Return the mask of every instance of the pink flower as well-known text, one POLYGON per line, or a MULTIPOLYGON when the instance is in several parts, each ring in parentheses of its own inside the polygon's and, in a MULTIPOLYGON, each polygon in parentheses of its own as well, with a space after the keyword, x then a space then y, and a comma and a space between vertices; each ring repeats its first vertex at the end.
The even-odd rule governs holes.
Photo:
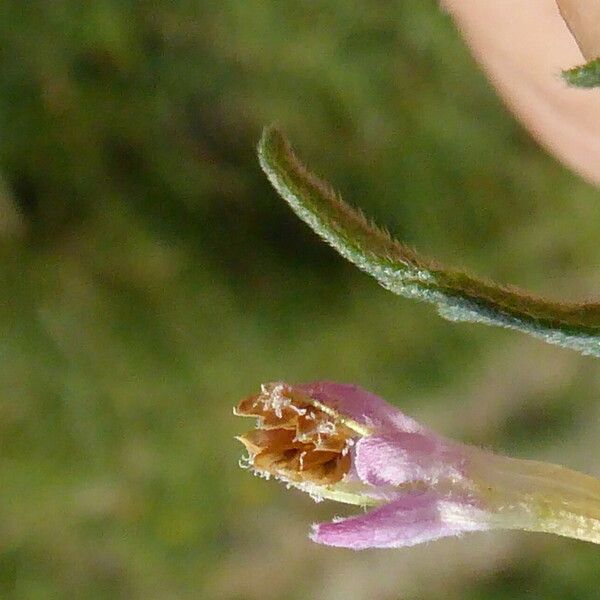
POLYGON ((330 499, 371 508, 367 513, 313 526, 311 538, 319 543, 356 549, 401 547, 467 532, 501 528, 552 532, 600 543, 600 482, 591 477, 549 464, 511 459, 441 437, 405 415, 378 397, 356 386, 324 382, 293 386, 283 383, 264 384, 258 395, 243 400, 235 410, 236 415, 257 417, 257 428, 238 438, 248 449, 247 465, 256 473, 267 478, 271 476, 312 495, 316 500, 330 499))

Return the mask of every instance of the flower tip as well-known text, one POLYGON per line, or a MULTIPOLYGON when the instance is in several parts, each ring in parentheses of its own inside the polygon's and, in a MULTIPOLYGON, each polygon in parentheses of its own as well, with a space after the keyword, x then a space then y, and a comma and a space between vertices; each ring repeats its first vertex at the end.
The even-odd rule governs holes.
POLYGON ((312 524, 308 537, 312 542, 332 547, 345 548, 356 550, 360 550, 369 548, 373 546, 370 540, 365 539, 359 534, 352 530, 351 519, 336 518, 332 521, 312 524))
POLYGON ((312 523, 310 529, 308 536, 310 540, 316 543, 319 543, 319 530, 320 524, 318 523, 312 523))
POLYGON ((355 547, 351 541, 337 535, 338 529, 335 522, 344 520, 338 518, 330 522, 314 523, 311 526, 308 536, 312 542, 333 547, 348 548, 356 550, 361 549, 361 547, 355 547))
POLYGON ((256 453, 256 446, 252 444, 250 440, 246 437, 242 435, 238 435, 240 436, 234 436, 234 439, 238 441, 243 444, 250 454, 256 453))
POLYGON ((337 418, 337 414, 298 388, 283 383, 263 384, 260 394, 246 398, 234 410, 237 415, 257 418, 256 428, 236 438, 246 447, 249 453, 249 463, 256 472, 272 475, 287 482, 331 485, 340 482, 350 470, 351 462, 349 451, 355 433, 337 418))

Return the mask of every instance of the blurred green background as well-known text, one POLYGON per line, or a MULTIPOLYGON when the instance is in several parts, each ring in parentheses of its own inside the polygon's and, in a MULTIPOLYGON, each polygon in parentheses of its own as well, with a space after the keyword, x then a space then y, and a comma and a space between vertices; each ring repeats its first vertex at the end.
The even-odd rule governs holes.
POLYGON ((542 152, 505 109, 470 56, 448 16, 431 0, 310 0, 131 1, 5 0, 0 6, 0 598, 268 599, 420 599, 597 598, 598 548, 550 536, 519 533, 477 534, 406 550, 354 552, 315 546, 306 537, 310 522, 353 510, 312 500, 238 469, 241 447, 231 438, 248 424, 233 417, 230 407, 265 381, 331 379, 362 384, 443 433, 517 455, 553 460, 598 475, 600 363, 510 332, 442 321, 431 309, 390 295, 320 242, 275 195, 258 168, 254 148, 263 125, 277 120, 307 162, 356 204, 404 240, 441 261, 560 298, 573 299, 594 295, 600 284, 599 205, 596 192, 542 152))

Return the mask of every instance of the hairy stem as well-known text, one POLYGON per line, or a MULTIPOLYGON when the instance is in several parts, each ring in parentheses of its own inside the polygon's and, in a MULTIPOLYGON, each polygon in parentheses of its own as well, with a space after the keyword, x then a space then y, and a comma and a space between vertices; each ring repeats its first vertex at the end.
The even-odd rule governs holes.
POLYGON ((522 331, 550 343, 577 350, 583 354, 600 356, 600 303, 559 303, 529 294, 512 287, 507 287, 480 279, 459 271, 447 269, 413 251, 370 222, 357 210, 348 205, 330 186, 313 175, 296 156, 289 143, 280 131, 273 127, 264 129, 258 148, 260 163, 271 183, 299 217, 343 256, 364 271, 376 278, 382 286, 397 294, 434 304, 442 316, 450 320, 478 322, 522 331))

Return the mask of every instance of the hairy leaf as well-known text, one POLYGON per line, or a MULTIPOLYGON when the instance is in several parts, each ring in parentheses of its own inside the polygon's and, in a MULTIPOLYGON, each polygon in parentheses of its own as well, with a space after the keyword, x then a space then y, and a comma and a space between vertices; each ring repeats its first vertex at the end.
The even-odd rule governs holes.
POLYGON ((590 88, 600 87, 600 59, 595 59, 587 63, 562 72, 562 76, 566 83, 573 87, 590 88))
POLYGON ((260 163, 271 183, 299 217, 343 256, 364 271, 376 278, 383 287, 397 294, 436 305, 440 315, 450 320, 478 322, 522 331, 550 343, 577 350, 583 354, 600 357, 600 303, 558 303, 523 292, 515 288, 503 286, 476 278, 460 271, 446 269, 413 251, 367 220, 361 212, 349 206, 330 186, 313 175, 295 155, 289 143, 279 130, 271 126, 264 130, 258 149, 260 163))

